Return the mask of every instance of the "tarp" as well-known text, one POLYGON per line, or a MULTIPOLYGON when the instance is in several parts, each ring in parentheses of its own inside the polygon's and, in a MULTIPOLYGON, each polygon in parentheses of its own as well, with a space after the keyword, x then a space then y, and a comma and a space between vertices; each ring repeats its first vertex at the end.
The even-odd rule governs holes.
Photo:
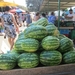
POLYGON ((14 12, 21 13, 25 12, 25 11, 19 8, 16 9, 13 9, 9 11, 12 13, 16 13, 14 12))

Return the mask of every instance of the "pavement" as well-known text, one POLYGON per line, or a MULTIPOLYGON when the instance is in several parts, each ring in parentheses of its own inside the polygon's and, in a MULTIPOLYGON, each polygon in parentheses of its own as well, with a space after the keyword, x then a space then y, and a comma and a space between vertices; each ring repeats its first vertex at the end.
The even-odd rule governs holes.
MULTIPOLYGON (((0 54, 3 53, 8 53, 6 52, 10 50, 10 46, 8 42, 8 38, 6 37, 5 39, 4 36, 0 35, 0 54)), ((23 26, 19 28, 20 32, 22 32, 26 29, 24 28, 28 28, 23 26)))

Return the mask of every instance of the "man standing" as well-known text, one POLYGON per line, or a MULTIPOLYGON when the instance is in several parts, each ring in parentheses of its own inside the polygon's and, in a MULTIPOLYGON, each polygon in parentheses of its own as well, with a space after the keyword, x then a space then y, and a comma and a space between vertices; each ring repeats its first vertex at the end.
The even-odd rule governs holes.
POLYGON ((26 12, 26 26, 28 27, 29 24, 33 22, 32 21, 30 13, 27 11, 26 12))
POLYGON ((48 22, 51 23, 55 24, 56 18, 56 17, 54 12, 51 12, 51 14, 48 18, 48 22))
POLYGON ((74 17, 72 16, 74 16, 73 11, 71 8, 69 11, 69 14, 65 15, 65 21, 73 21, 74 17))

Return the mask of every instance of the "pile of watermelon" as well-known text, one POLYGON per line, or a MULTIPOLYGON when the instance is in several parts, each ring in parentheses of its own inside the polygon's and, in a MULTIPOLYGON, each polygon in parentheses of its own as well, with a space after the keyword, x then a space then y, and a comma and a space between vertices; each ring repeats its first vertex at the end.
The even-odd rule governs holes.
POLYGON ((54 24, 50 23, 49 24, 45 18, 41 18, 43 19, 39 19, 36 23, 30 24, 30 26, 23 31, 25 32, 20 33, 17 40, 16 41, 12 50, 10 53, 0 55, 0 69, 4 70, 13 69, 17 66, 16 65, 20 68, 26 69, 29 68, 33 68, 41 66, 39 65, 44 66, 53 66, 57 65, 66 64, 75 63, 75 51, 73 41, 67 37, 61 34, 60 33, 56 26, 54 24))

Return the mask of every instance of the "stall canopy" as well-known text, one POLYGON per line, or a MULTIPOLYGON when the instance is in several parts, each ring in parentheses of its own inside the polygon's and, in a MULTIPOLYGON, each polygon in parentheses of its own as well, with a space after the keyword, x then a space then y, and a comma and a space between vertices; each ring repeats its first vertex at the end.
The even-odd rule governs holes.
MULTIPOLYGON (((54 11, 58 10, 58 0, 43 0, 42 4, 39 10, 40 11, 54 11)), ((60 9, 63 10, 69 7, 75 6, 75 0, 60 0, 60 9)))

